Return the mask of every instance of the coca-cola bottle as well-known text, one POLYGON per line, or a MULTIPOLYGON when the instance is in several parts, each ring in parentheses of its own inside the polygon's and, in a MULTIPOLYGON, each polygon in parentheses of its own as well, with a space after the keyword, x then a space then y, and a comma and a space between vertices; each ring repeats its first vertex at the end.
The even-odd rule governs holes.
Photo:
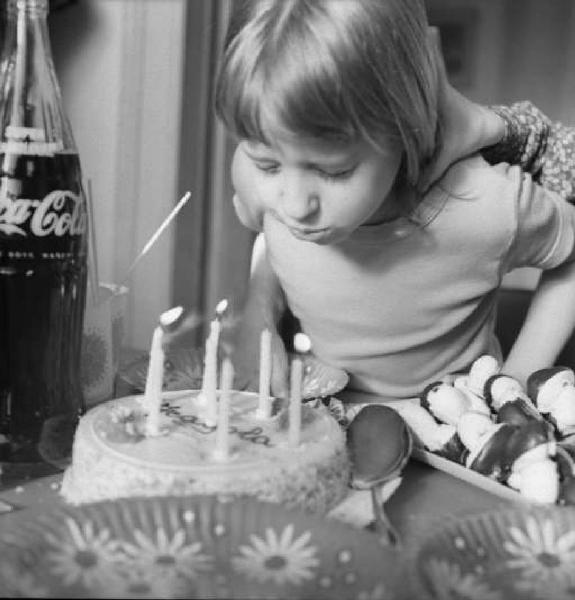
POLYGON ((83 403, 80 379, 80 353, 87 274, 87 216, 79 158, 69 123, 63 110, 60 90, 53 63, 47 24, 48 0, 9 0, 4 52, 5 62, 0 88, 0 457, 4 473, 11 466, 34 463, 65 466, 70 454, 72 437, 83 403))

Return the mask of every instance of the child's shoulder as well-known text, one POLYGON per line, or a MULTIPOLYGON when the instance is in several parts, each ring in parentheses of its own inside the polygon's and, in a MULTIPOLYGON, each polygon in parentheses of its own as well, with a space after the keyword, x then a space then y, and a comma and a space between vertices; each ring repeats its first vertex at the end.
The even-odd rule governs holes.
POLYGON ((521 184, 523 173, 519 167, 503 163, 491 166, 478 154, 457 162, 449 168, 437 185, 445 192, 456 197, 468 197, 485 196, 490 197, 494 194, 514 196, 521 184))

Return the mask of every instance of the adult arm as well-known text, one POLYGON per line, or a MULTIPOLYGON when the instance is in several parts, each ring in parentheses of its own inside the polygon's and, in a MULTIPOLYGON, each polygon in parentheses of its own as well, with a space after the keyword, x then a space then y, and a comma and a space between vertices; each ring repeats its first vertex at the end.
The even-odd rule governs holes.
POLYGON ((530 173, 535 181, 546 188, 559 194, 569 201, 575 201, 575 127, 568 127, 560 123, 554 123, 530 102, 526 101, 516 103, 508 107, 502 106, 491 107, 491 112, 499 116, 505 123, 505 133, 499 142, 482 150, 482 154, 489 163, 506 162, 519 165, 525 172, 530 173))

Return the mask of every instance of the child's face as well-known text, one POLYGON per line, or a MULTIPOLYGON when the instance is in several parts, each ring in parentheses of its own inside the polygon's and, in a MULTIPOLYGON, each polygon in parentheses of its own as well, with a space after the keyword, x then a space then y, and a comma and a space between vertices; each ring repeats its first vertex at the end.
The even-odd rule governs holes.
POLYGON ((249 213, 266 214, 282 222, 296 238, 320 244, 329 244, 342 241, 361 225, 378 223, 389 215, 389 197, 399 169, 402 154, 398 145, 393 142, 379 152, 367 143, 337 144, 315 139, 282 135, 274 138, 272 147, 258 142, 243 141, 237 146, 232 165, 232 179, 239 201, 249 213))

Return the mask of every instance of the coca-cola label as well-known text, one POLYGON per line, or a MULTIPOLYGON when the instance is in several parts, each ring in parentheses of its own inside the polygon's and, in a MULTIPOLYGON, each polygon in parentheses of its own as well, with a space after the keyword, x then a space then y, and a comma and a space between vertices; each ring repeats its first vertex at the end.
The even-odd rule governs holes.
POLYGON ((26 236, 31 235, 37 237, 54 236, 58 237, 83 235, 86 231, 87 225, 87 218, 81 197, 77 194, 67 190, 55 190, 46 195, 43 199, 30 199, 14 197, 7 193, 6 187, 0 186, 0 232, 7 235, 26 236))

